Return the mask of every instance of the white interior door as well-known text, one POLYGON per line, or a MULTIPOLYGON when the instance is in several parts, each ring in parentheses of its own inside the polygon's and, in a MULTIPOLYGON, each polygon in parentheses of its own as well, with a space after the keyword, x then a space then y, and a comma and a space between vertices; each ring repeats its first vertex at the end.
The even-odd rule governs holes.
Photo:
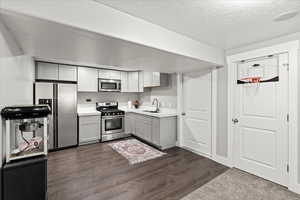
POLYGON ((211 125, 212 95, 212 72, 207 73, 188 75, 183 75, 183 108, 185 115, 183 116, 182 131, 182 146, 190 149, 194 151, 207 156, 211 156, 211 140, 212 136, 211 125))
MULTIPOLYGON (((286 185, 288 180, 287 168, 288 160, 288 130, 287 126, 288 98, 288 76, 286 64, 288 63, 288 54, 281 54, 281 55, 243 63, 237 65, 238 68, 246 64, 250 66, 278 66, 279 81, 267 82, 256 84, 236 84, 235 93, 235 114, 236 118, 234 124, 234 158, 236 167, 248 172, 280 184, 286 185)), ((264 73, 269 70, 264 69, 264 73)))

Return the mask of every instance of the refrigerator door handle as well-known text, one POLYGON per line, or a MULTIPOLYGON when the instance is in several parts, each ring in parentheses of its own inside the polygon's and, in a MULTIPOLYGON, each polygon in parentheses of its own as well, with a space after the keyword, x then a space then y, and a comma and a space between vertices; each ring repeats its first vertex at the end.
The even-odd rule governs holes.
POLYGON ((53 94, 53 105, 54 103, 53 109, 54 107, 53 113, 54 131, 54 135, 53 133, 54 141, 54 148, 57 148, 58 146, 58 118, 57 114, 58 110, 58 102, 57 98, 58 94, 58 88, 57 84, 54 84, 53 91, 54 89, 53 94))

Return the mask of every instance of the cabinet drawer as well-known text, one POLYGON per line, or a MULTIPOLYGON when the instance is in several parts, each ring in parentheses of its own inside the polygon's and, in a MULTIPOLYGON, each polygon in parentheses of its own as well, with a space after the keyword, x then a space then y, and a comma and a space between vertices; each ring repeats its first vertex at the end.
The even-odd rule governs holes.
POLYGON ((135 116, 136 120, 139 120, 146 124, 152 124, 152 117, 150 117, 142 115, 136 114, 135 116))
POLYGON ((101 118, 99 117, 101 116, 83 116, 79 118, 79 123, 82 124, 89 124, 96 123, 100 123, 101 118))

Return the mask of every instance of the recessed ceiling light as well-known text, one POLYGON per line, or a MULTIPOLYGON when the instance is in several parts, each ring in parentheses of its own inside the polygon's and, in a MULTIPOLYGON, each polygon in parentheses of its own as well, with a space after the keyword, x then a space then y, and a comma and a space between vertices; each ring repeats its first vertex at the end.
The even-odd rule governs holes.
POLYGON ((290 11, 282 13, 273 20, 275 21, 284 21, 292 18, 299 14, 299 10, 293 10, 295 11, 290 11))

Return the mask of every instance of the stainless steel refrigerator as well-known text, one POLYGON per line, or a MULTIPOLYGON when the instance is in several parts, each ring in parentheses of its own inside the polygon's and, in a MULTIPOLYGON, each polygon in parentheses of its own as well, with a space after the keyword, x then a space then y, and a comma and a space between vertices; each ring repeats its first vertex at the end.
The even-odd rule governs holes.
POLYGON ((37 82, 34 84, 35 90, 35 104, 47 104, 51 107, 51 112, 49 124, 48 143, 48 149, 53 150, 67 147, 74 146, 78 144, 77 124, 77 85, 72 83, 63 83, 41 82, 37 82))

